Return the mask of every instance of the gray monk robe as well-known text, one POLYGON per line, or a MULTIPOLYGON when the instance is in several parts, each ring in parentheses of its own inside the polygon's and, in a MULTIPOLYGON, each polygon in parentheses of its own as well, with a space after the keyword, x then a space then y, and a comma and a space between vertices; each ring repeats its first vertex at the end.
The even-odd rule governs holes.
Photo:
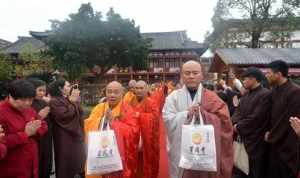
POLYGON ((198 90, 192 101, 192 98, 186 86, 181 89, 175 91, 167 97, 163 110, 163 117, 165 124, 169 142, 169 160, 170 178, 176 178, 231 178, 231 174, 233 165, 233 150, 232 141, 233 129, 229 115, 228 109, 225 103, 213 92, 203 88, 200 84, 198 90), (201 107, 201 112, 205 123, 213 125, 215 130, 215 134, 217 153, 217 172, 213 173, 198 171, 184 170, 179 167, 181 148, 181 138, 182 126, 187 118, 188 108, 200 102, 201 94, 202 92, 201 107))

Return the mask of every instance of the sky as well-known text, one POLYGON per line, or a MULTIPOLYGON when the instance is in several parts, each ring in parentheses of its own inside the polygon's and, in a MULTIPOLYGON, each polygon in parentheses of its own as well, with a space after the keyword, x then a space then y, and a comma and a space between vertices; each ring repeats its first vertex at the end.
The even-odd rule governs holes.
POLYGON ((211 18, 213 14, 213 10, 216 4, 217 0, 0 0, 0 39, 7 40, 13 42, 17 40, 19 36, 30 36, 28 31, 42 31, 51 29, 49 19, 65 20, 70 13, 76 13, 81 4, 90 2, 95 11, 101 11, 104 15, 109 9, 111 7, 124 18, 135 19, 136 25, 140 26, 141 32, 161 32, 182 30, 186 30, 190 38, 195 41, 202 42, 207 31, 212 31, 211 22, 211 18))

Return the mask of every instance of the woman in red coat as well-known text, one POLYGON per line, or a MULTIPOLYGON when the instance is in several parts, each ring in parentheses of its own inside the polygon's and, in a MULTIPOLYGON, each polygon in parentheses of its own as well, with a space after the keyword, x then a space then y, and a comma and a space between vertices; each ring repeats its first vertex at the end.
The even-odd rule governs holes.
POLYGON ((42 119, 46 117, 49 112, 43 111, 38 114, 30 107, 35 96, 35 90, 33 85, 26 80, 15 80, 9 86, 8 91, 9 97, 0 103, 0 124, 4 128, 5 135, 3 139, 6 147, 7 147, 7 154, 0 162, 0 170, 1 178, 38 178, 38 148, 37 139, 47 132, 47 124, 42 119))

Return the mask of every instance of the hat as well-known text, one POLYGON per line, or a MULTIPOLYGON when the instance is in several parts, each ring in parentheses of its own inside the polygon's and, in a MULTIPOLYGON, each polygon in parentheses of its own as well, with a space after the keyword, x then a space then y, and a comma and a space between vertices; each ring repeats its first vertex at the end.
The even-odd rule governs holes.
POLYGON ((263 74, 264 75, 258 68, 254 67, 249 67, 242 75, 243 78, 248 77, 250 77, 254 78, 259 82, 261 82, 263 78, 263 74))

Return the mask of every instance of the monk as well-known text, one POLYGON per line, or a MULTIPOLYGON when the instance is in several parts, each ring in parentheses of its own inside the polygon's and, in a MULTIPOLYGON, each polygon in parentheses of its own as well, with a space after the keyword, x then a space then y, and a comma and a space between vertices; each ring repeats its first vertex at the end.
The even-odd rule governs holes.
POLYGON ((137 104, 137 99, 135 94, 135 90, 136 82, 135 80, 130 80, 128 84, 128 91, 125 95, 124 98, 124 102, 128 103, 131 106, 136 106, 137 104))
POLYGON ((143 178, 156 178, 158 174, 159 164, 159 148, 160 150, 159 143, 159 107, 148 95, 148 89, 146 81, 138 81, 135 87, 135 91, 137 99, 137 104, 134 108, 137 113, 138 113, 139 117, 139 122, 141 129, 141 135, 143 164, 143 178))
POLYGON ((200 63, 193 61, 189 61, 183 64, 181 72, 181 76, 184 85, 181 89, 173 91, 167 98, 163 110, 163 117, 168 137, 170 149, 169 152, 169 160, 170 178, 231 178, 231 174, 233 165, 233 150, 232 141, 233 129, 226 104, 213 92, 203 88, 201 82, 203 78, 202 71, 200 63), (201 112, 205 124, 210 124, 214 126, 217 157, 217 172, 210 172, 186 170, 181 169, 178 165, 180 160, 181 150, 182 125, 190 122, 193 117, 199 117, 199 111, 201 112))
POLYGON ((156 88, 155 91, 153 91, 149 97, 154 101, 157 107, 159 107, 159 145, 160 149, 159 162, 159 167, 158 178, 169 178, 168 160, 167 147, 167 140, 165 128, 164 123, 162 117, 162 109, 165 102, 165 99, 168 94, 168 87, 164 84, 162 84, 156 88))
MULTIPOLYGON (((103 103, 98 104, 92 111, 88 119, 85 120, 85 133, 87 134, 91 131, 98 131, 104 116, 109 121, 105 124, 110 124, 111 129, 115 132, 120 153, 122 160, 123 167, 123 171, 116 172, 104 175, 102 175, 103 178, 135 178, 137 173, 138 146, 139 140, 139 136, 140 130, 138 122, 138 117, 132 108, 126 103, 122 100, 123 92, 124 91, 122 86, 119 82, 113 81, 107 85, 106 89, 106 93, 107 101, 103 103)), ((88 175, 87 178, 100 178, 101 175, 88 175)))

